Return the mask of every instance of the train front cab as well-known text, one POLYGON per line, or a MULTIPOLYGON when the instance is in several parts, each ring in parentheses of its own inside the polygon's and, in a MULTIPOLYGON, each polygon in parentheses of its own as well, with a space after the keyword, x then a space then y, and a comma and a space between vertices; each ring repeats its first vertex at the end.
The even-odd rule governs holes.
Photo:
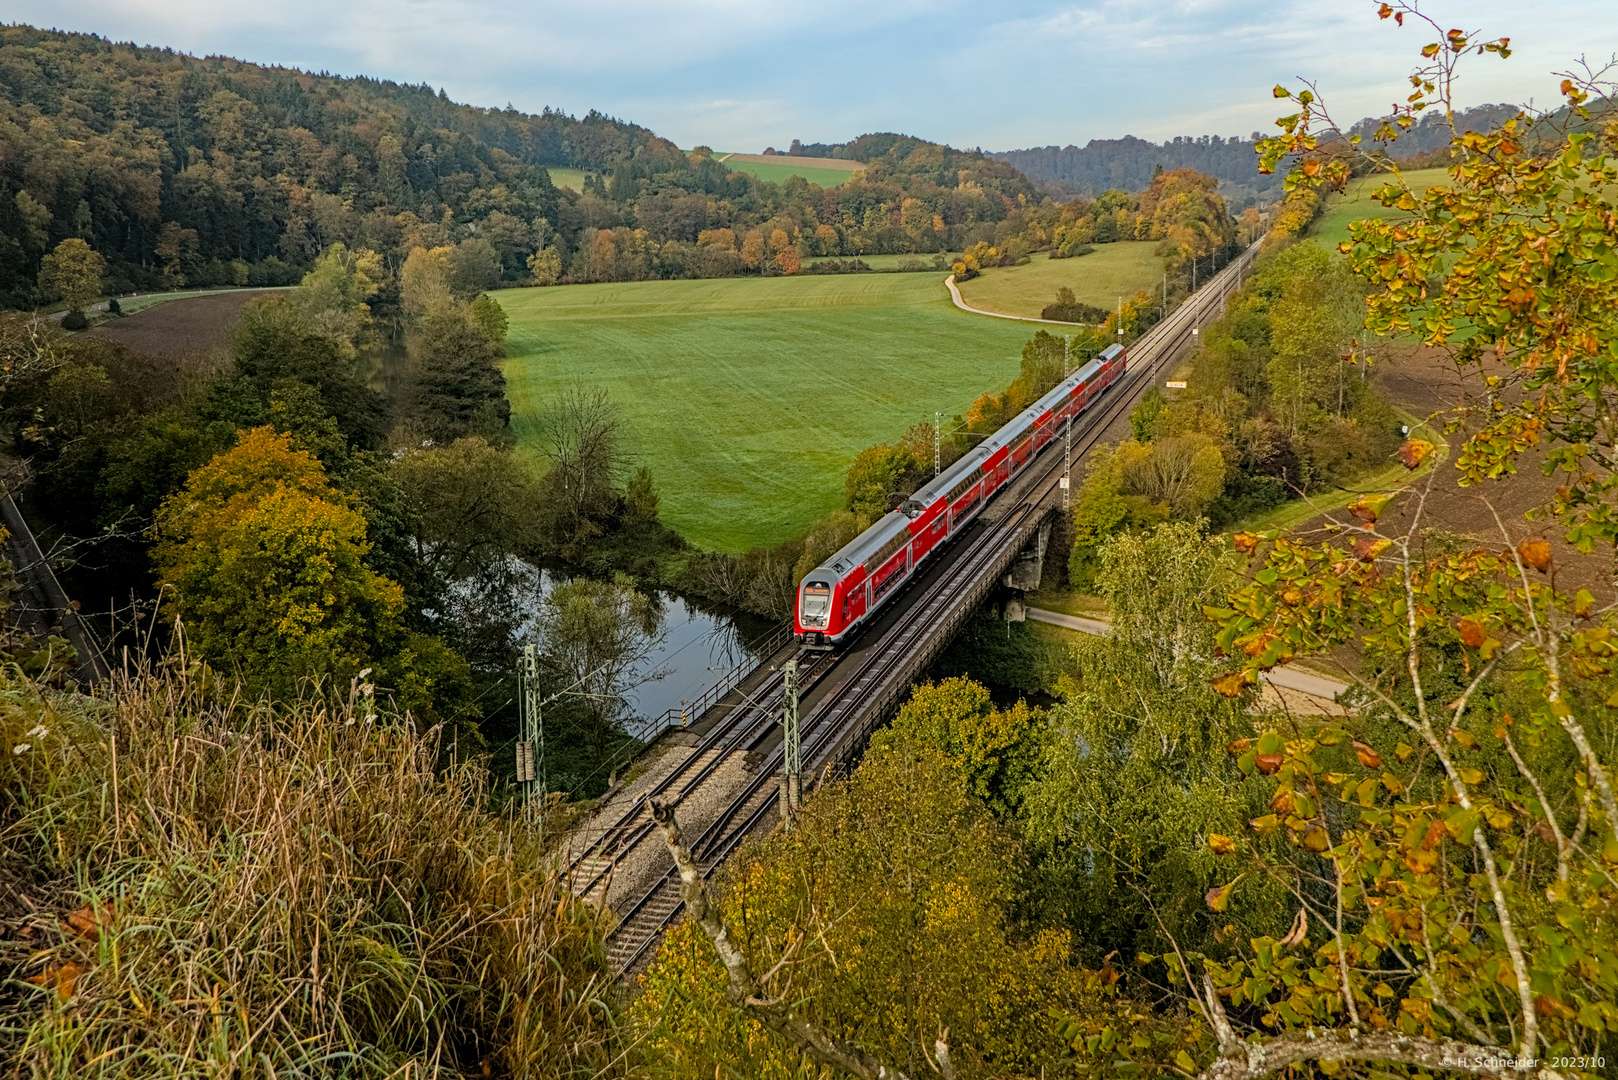
POLYGON ((811 649, 832 649, 862 619, 867 609, 867 586, 866 575, 862 566, 840 568, 835 564, 829 567, 818 567, 806 576, 799 589, 794 631, 801 646, 811 649))
POLYGON ((827 575, 812 572, 800 585, 796 616, 796 637, 805 648, 831 648, 828 635, 831 618, 834 582, 826 579, 827 575))

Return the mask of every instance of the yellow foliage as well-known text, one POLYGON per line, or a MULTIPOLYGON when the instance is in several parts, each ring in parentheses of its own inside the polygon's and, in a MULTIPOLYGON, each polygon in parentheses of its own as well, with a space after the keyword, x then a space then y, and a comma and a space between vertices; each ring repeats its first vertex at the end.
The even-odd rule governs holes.
MULTIPOLYGON (((902 750, 874 748, 850 780, 821 790, 790 832, 776 834, 734 869, 721 905, 728 925, 760 975, 792 948, 791 993, 812 1021, 853 1040, 884 1060, 906 1065, 916 1045, 927 1045, 947 1025, 961 1077, 1034 1075, 1061 1050, 1046 1009, 1096 1015, 1103 1006, 1093 978, 1070 962, 1072 944, 1065 932, 1047 931, 1026 942, 1013 939, 1007 917, 1017 845, 962 788, 954 770, 939 752, 911 747, 902 750)), ((670 934, 645 977, 633 1011, 646 1051, 666 1076, 702 1080, 719 1074, 777 1078, 826 1075, 727 1002, 725 973, 701 930, 686 924, 670 934)))
POLYGON ((306 452, 292 448, 290 437, 265 427, 245 433, 237 445, 192 473, 183 489, 165 501, 158 514, 153 558, 166 593, 167 612, 184 625, 188 646, 212 663, 233 667, 255 684, 288 681, 307 674, 351 674, 374 659, 377 637, 395 634, 404 603, 401 587, 364 566, 366 521, 331 487, 319 462, 306 452))

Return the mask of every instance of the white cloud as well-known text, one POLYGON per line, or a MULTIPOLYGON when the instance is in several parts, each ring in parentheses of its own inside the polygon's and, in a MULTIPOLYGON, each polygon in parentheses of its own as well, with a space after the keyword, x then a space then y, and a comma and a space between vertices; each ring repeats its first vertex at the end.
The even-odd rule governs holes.
MULTIPOLYGON (((536 110, 547 105, 577 113, 594 108, 646 125, 682 144, 746 150, 791 140, 836 140, 872 130, 900 130, 961 145, 1001 148, 1123 135, 1229 134, 1267 127, 1276 112, 1268 88, 1304 75, 1317 79, 1340 115, 1351 119, 1387 108, 1426 35, 1376 20, 1373 4, 1337 0, 1067 0, 1027 0, 991 5, 955 0, 595 0, 591 2, 460 0, 358 0, 342 5, 300 0, 257 6, 206 0, 8 0, 5 18, 251 60, 442 86, 459 101, 536 110)), ((1548 98, 1556 85, 1550 75, 1586 50, 1604 56, 1618 49, 1610 0, 1570 0, 1529 10, 1514 0, 1431 0, 1425 5, 1443 24, 1512 35, 1519 54, 1505 65, 1491 57, 1474 63, 1461 95, 1468 102, 1548 98)))

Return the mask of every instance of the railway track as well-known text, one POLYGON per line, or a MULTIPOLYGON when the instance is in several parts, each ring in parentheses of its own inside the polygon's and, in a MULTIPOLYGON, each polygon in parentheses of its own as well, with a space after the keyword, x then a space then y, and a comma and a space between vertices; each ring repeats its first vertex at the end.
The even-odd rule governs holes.
MULTIPOLYGON (((807 664, 800 676, 804 776, 824 777, 851 764, 876 725, 1010 565, 1046 518, 1063 469, 1062 456, 1047 449, 1011 488, 995 497, 976 522, 935 565, 901 588, 909 596, 896 602, 853 648, 841 654, 799 653, 807 664)), ((746 752, 757 759, 751 775, 689 845, 706 878, 749 837, 775 821, 778 810, 778 778, 783 752, 778 725, 783 691, 776 680, 711 729, 685 761, 643 795, 601 835, 589 854, 573 864, 574 892, 583 897, 604 889, 617 863, 628 851, 661 843, 649 811, 652 799, 678 802, 702 787, 731 753, 746 752)), ((1142 358, 1085 418, 1083 433, 1074 432, 1074 459, 1093 447, 1192 338, 1192 330, 1220 310, 1254 256, 1251 248, 1136 344, 1131 354, 1142 358)), ((630 974, 648 962, 657 941, 683 908, 672 860, 661 851, 663 871, 639 882, 608 941, 609 961, 617 974, 630 974)))

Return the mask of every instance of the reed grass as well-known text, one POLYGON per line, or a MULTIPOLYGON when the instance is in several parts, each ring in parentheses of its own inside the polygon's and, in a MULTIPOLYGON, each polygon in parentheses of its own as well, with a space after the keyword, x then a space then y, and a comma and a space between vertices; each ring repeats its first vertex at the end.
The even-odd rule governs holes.
POLYGON ((101 700, 54 695, 13 673, 0 677, 0 976, 0 1054, 5 1074, 38 1077, 423 1077, 461 1075, 551 1078, 610 1073, 618 1033, 603 953, 601 915, 569 897, 545 853, 542 830, 490 808, 479 763, 440 768, 436 732, 417 733, 406 718, 377 714, 363 685, 334 705, 316 696, 288 704, 247 704, 224 695, 205 675, 169 670, 127 676, 101 700))

